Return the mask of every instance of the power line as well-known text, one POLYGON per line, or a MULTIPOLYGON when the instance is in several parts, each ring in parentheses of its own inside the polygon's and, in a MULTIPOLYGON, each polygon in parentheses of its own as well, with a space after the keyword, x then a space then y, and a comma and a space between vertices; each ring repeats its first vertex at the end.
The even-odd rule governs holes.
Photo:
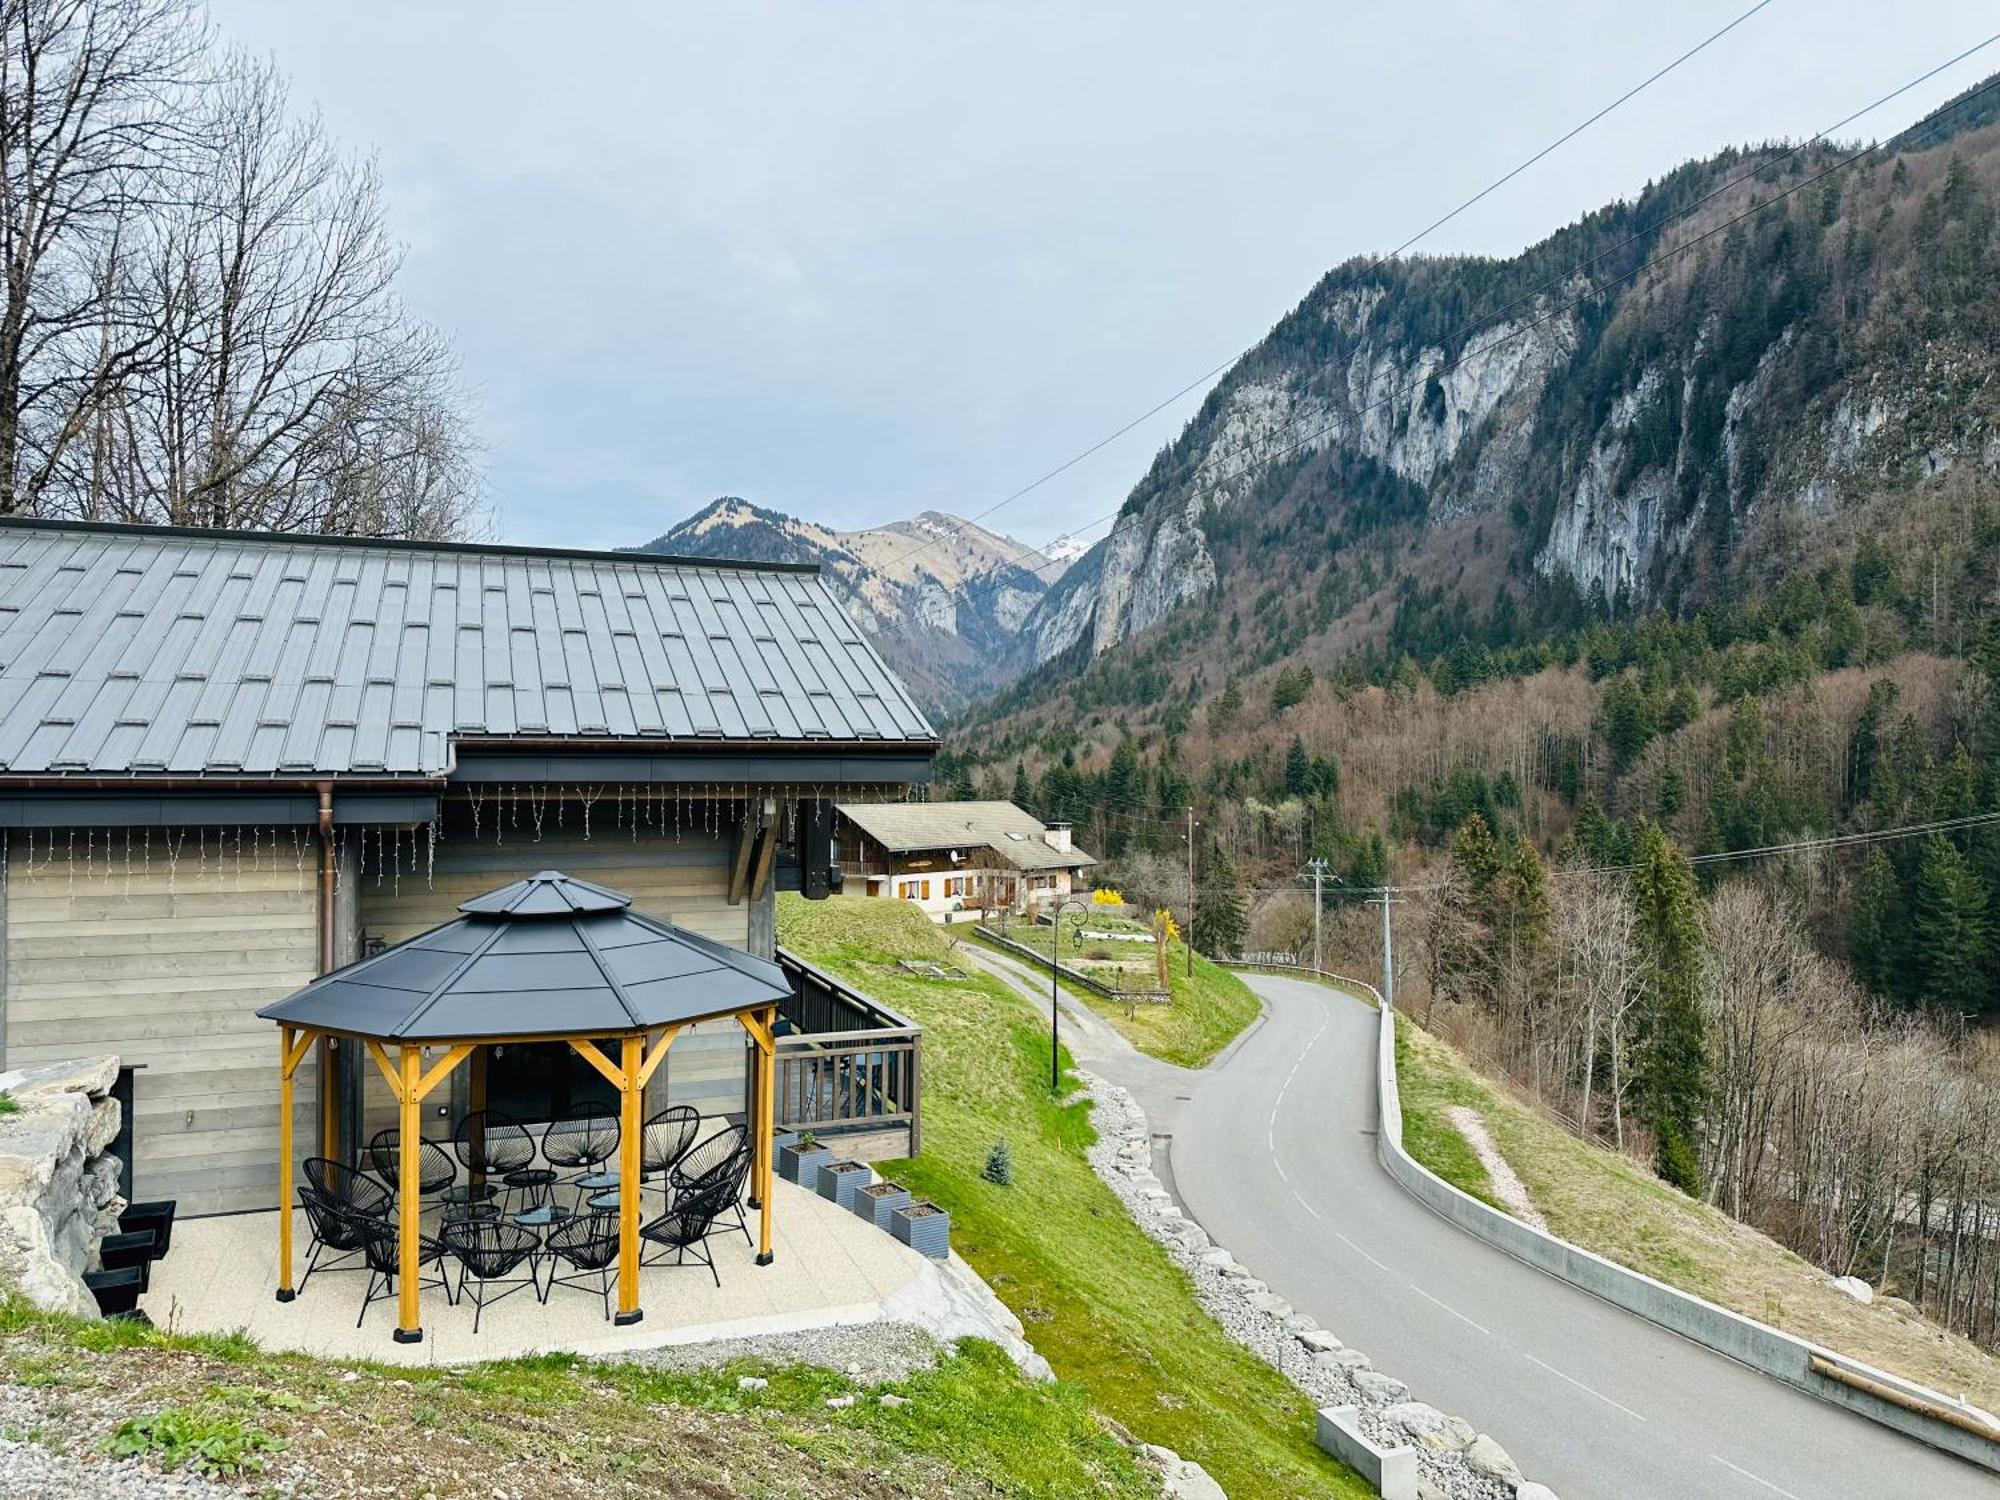
MULTIPOLYGON (((1690 865, 1725 863, 1740 860, 1868 846, 1905 839, 1973 829, 2000 823, 2000 810, 1889 828, 1803 839, 1741 849, 1694 854, 1689 856, 1690 865)), ((1573 867, 1552 872, 1559 878, 1628 873, 1641 867, 1629 864, 1573 867)))
MULTIPOLYGON (((1423 380, 1413 380, 1390 390, 1346 416, 1341 416, 1276 448, 1269 448, 1247 460, 1234 472, 1188 492, 1190 502, 1211 496, 1226 486, 1244 478, 1254 470, 1299 450, 1335 432, 1351 418, 1357 420, 1413 392, 1440 374, 1449 374, 1479 354, 1485 354, 1539 330, 1551 322, 1622 282, 1629 282, 1689 252, 1755 216, 1787 200, 1793 196, 1845 170, 1863 158, 1879 152, 1889 142, 1877 142, 1849 154, 1822 171, 1796 182, 1770 198, 1762 198, 1741 212, 1687 240, 1648 258, 1630 270, 1594 283, 1587 292, 1555 306, 1538 318, 1487 342, 1466 350, 1425 374, 1423 380)), ((1911 82, 1884 96, 1884 100, 1890 100, 1945 68, 2000 41, 2000 34, 1996 34, 1959 54, 1911 82)), ((2000 78, 1994 78, 1945 107, 1949 110, 1958 110, 1976 102, 2000 86, 2000 78)), ((1125 506, 1088 521, 1070 532, 1071 536, 1092 530, 1111 520, 1117 520, 1125 506)), ((969 588, 954 588, 951 592, 969 601, 978 597, 982 591, 969 588)), ((1849 120, 1855 120, 1864 114, 1868 114, 1868 110, 1859 110, 1849 120)), ((1880 102, 1867 108, 1878 108, 1880 102)))
MULTIPOLYGON (((1401 255, 1534 166, 1768 7, 1774 0, 1760 0, 1556 139, 1390 250, 1347 274, 1348 286, 1395 257, 1401 255)), ((1225 373, 1262 343, 1262 339, 1207 371, 1124 424, 1035 479, 972 516, 952 520, 956 527, 969 528, 1045 485, 1196 390, 1225 373)), ((883 565, 892 568, 943 540, 936 536, 918 544, 883 565)))

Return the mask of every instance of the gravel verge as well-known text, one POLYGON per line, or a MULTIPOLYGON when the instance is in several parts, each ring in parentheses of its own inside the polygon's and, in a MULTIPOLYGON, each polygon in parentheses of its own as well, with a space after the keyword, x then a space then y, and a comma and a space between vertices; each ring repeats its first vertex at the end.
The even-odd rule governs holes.
POLYGON ((1534 1203, 1532 1197, 1492 1138, 1479 1111, 1464 1105, 1451 1105, 1446 1112, 1451 1123, 1473 1151, 1487 1172, 1494 1193, 1508 1213, 1539 1230, 1548 1233, 1548 1225, 1534 1203))
POLYGON ((1194 1284, 1200 1302, 1234 1340, 1283 1374, 1319 1407, 1354 1406, 1362 1432, 1379 1444, 1413 1446, 1418 1458, 1420 1493, 1446 1500, 1556 1500, 1547 1488, 1526 1482, 1501 1446, 1460 1419, 1410 1399, 1409 1389, 1269 1290, 1180 1209, 1152 1169, 1151 1139, 1144 1113, 1129 1092, 1084 1071, 1080 1075, 1093 1102, 1098 1139, 1089 1152, 1090 1163, 1151 1237, 1161 1243, 1194 1284))
POLYGON ((873 1385, 902 1380, 919 1371, 933 1369, 940 1351, 939 1342, 924 1330, 908 1323, 880 1322, 689 1344, 670 1345, 615 1356, 624 1361, 675 1372, 721 1367, 740 1359, 754 1359, 777 1365, 804 1364, 841 1371, 858 1382, 873 1385))

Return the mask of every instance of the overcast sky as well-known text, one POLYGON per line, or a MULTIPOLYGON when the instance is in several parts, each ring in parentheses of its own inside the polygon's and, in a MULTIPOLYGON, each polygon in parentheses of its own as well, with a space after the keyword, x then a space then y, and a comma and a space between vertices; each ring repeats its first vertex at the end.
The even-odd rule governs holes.
MULTIPOLYGON (((455 339, 475 401, 499 532, 507 540, 597 547, 641 542, 724 492, 845 528, 935 509, 982 510, 1260 337, 1335 262, 1395 245, 1749 6, 1751 0, 1606 5, 1602 0, 1248 0, 1203 4, 1013 0, 1007 4, 531 4, 212 0, 224 37, 275 59, 344 145, 379 157, 393 231, 409 245, 404 295, 455 339)), ((1735 141, 1810 135, 1995 29, 1984 0, 1777 0, 1735 32, 1425 242, 1424 249, 1508 252, 1689 157, 1735 141)), ((1036 544, 1110 512, 1199 399, 1196 394, 988 522, 1036 544)), ((1999 45, 1855 128, 1885 134, 2000 64, 1999 45)))

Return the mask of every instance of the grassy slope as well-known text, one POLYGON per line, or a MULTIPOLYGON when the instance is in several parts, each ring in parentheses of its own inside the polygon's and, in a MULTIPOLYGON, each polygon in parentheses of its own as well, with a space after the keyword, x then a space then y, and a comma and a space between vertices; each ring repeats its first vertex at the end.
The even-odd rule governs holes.
MULTIPOLYGON (((0 1304, 0 1432, 90 1459, 102 1454, 121 1421, 164 1411, 189 1434, 276 1442, 236 1478, 305 1474, 302 1492, 329 1495, 430 1494, 438 1497, 655 1495, 812 1497, 1009 1494, 1067 1499, 1152 1496, 1157 1485, 1096 1419, 1079 1387, 1025 1382, 997 1347, 969 1340, 934 1369, 878 1389, 901 1394, 910 1404, 892 1409, 866 1397, 844 1411, 826 1408, 826 1399, 860 1389, 831 1370, 743 1361, 722 1369, 682 1374, 561 1355, 502 1361, 461 1370, 361 1365, 262 1352, 246 1339, 175 1336, 132 1324, 84 1322, 39 1314, 14 1299, 0 1304), (744 1392, 736 1382, 746 1372, 767 1376, 768 1388, 744 1392)), ((156 1448, 146 1455, 163 1468, 180 1468, 186 1455, 156 1448)))
POLYGON ((1406 1145, 1418 1160, 1462 1189, 1493 1203, 1485 1173, 1443 1113, 1449 1103, 1467 1103, 1481 1112, 1497 1145, 1556 1234, 1633 1269, 1804 1338, 1992 1409, 2000 1409, 2000 1360, 1930 1323, 1890 1298, 1863 1307, 1832 1287, 1823 1273, 1762 1234, 1667 1186, 1641 1165, 1616 1152, 1583 1142, 1502 1087, 1479 1076, 1456 1051, 1403 1017, 1397 1038, 1406 1145))
POLYGON ((952 1210, 955 1247, 992 1282, 1060 1376, 1084 1385, 1097 1407, 1143 1439, 1165 1444, 1201 1462, 1233 1496, 1366 1495, 1362 1482, 1315 1449, 1311 1403, 1277 1373, 1232 1343, 1198 1304, 1187 1280, 1092 1171, 1083 1153, 1093 1136, 1087 1101, 1060 1108, 1048 1095, 1047 1036, 1008 989, 984 975, 949 984, 919 979, 894 966, 901 957, 951 957, 943 934, 904 904, 852 897, 813 904, 781 896, 778 926, 783 943, 921 1022, 925 1026, 924 1151, 919 1159, 884 1170, 952 1210), (1016 1186, 997 1188, 978 1176, 990 1146, 1003 1136, 1012 1146, 1016 1186))
MULTIPOLYGON (((1258 1002, 1239 977, 1195 954, 1191 976, 1185 946, 1179 941, 1169 942, 1171 1005, 1141 1004, 1128 1007, 1082 989, 1065 985, 1143 1052, 1181 1066, 1195 1068, 1206 1065, 1258 1015, 1258 1002)), ((1051 948, 1051 930, 1023 923, 1010 927, 1008 936, 1046 954, 1051 948)), ((1063 939, 1065 962, 1078 946, 1067 922, 1063 939)), ((1152 949, 1146 948, 1145 975, 1151 979, 1152 949)))

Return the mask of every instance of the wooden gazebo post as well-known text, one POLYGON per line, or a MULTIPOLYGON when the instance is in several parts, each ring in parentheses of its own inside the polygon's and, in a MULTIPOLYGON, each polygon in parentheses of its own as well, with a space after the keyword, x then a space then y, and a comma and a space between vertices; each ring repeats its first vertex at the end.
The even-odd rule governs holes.
POLYGON ((280 1282, 275 1299, 288 1303, 296 1297, 293 1281, 294 1244, 293 1221, 293 1181, 295 1074, 316 1036, 311 1030, 281 1025, 279 1033, 281 1042, 279 1160, 279 1196, 280 1282))
POLYGON ((753 1147, 750 1187, 759 1210, 760 1231, 756 1265, 772 1265, 771 1147, 775 1118, 775 1031, 778 1012, 775 1005, 739 1013, 737 1018, 750 1037, 758 1053, 756 1080, 752 1093, 750 1125, 753 1147))

